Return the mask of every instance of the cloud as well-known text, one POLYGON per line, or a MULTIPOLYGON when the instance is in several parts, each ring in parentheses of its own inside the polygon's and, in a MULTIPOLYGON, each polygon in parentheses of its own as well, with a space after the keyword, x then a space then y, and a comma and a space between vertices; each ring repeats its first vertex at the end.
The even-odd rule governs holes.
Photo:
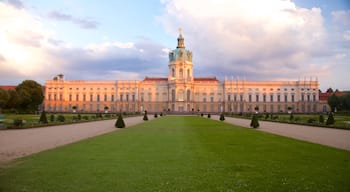
POLYGON ((51 19, 62 21, 67 21, 71 22, 76 25, 77 25, 82 28, 87 29, 95 29, 98 27, 99 23, 96 21, 91 20, 87 19, 78 18, 74 17, 71 15, 63 13, 57 11, 53 11, 48 14, 48 17, 51 19))
POLYGON ((18 9, 20 9, 24 8, 24 6, 21 0, 6 0, 8 1, 4 1, 6 2, 10 5, 18 9))
POLYGON ((251 79, 267 79, 296 78, 302 74, 312 74, 310 75, 329 74, 324 67, 304 67, 310 65, 313 57, 323 56, 327 53, 326 45, 327 33, 323 23, 323 19, 320 8, 305 9, 297 7, 292 1, 272 0, 262 1, 258 0, 238 1, 225 0, 217 1, 206 0, 200 1, 173 0, 165 2, 165 10, 158 20, 168 32, 175 35, 178 27, 183 27, 185 40, 188 48, 194 50, 194 64, 199 73, 209 75, 208 70, 216 75, 237 75, 241 76, 246 75, 251 79))
POLYGON ((335 23, 339 23, 343 25, 348 26, 350 25, 350 10, 343 10, 341 11, 335 11, 331 13, 333 18, 333 20, 335 23))

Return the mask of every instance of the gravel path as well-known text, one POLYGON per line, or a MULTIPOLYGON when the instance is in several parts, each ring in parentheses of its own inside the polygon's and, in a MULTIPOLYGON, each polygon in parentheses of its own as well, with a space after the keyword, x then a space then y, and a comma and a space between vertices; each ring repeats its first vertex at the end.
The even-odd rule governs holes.
MULTIPOLYGON (((14 159, 25 156, 42 151, 78 141, 88 138, 114 131, 119 130, 114 127, 115 119, 113 120, 109 120, 92 122, 55 126, 46 127, 40 128, 22 129, 8 130, 0 130, 0 164, 3 163, 8 162, 14 159)), ((125 123, 127 127, 143 122, 141 115, 137 117, 124 118, 125 123)), ((148 115, 149 119, 154 118, 150 115, 148 115)))
MULTIPOLYGON (((329 128, 318 127, 298 125, 277 123, 275 122, 259 121, 260 126, 258 130, 275 134, 311 142, 329 146, 350 151, 350 130, 335 129, 329 128)), ((250 127, 251 120, 237 118, 225 117, 225 122, 237 125, 244 127, 250 127)), ((213 119, 219 120, 219 116, 213 116, 213 119)))
MULTIPOLYGON (((8 130, 0 130, 0 164, 8 162, 14 159, 49 149, 75 142, 88 138, 118 130, 114 126, 115 120, 104 120, 106 121, 101 121, 48 127, 28 129, 8 130)), ((320 144, 350 151, 350 130, 343 130, 306 126, 260 121, 260 127, 258 130, 272 133, 288 137, 320 144)), ((225 117, 226 118, 225 122, 249 128, 250 120, 244 119, 225 117)), ((137 117, 123 118, 127 126, 131 126, 143 122, 142 117, 137 117)), ((219 120, 219 116, 212 116, 213 119, 219 120)), ((153 115, 149 115, 149 120, 153 119, 153 115)))

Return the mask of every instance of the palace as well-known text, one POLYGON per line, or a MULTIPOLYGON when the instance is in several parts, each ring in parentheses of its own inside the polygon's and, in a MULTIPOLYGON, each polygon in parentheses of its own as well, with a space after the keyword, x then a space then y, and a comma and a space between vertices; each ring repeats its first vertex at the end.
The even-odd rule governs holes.
POLYGON ((215 113, 225 112, 240 113, 252 112, 256 110, 262 112, 277 113, 291 111, 295 113, 314 113, 324 111, 326 104, 319 102, 319 92, 318 81, 299 81, 263 81, 229 80, 220 81, 215 77, 193 77, 192 51, 185 49, 185 43, 182 32, 179 32, 177 48, 169 53, 168 73, 168 77, 145 77, 144 80, 121 80, 99 81, 73 80, 65 80, 62 74, 59 75, 52 80, 47 80, 46 85, 44 106, 46 111, 55 112, 70 112, 74 111, 87 112, 141 112, 146 110, 150 112, 192 112, 215 113))

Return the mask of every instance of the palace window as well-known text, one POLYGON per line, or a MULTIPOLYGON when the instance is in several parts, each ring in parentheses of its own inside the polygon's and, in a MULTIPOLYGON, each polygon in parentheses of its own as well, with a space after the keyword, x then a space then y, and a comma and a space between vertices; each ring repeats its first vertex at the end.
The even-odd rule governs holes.
POLYGON ((293 102, 295 102, 295 98, 293 93, 291 96, 292 103, 293 102))
POLYGON ((100 95, 98 93, 97 98, 98 103, 100 100, 100 95))
POLYGON ((114 102, 114 95, 111 95, 111 101, 114 102))
POLYGON ((94 95, 90 94, 90 102, 94 101, 93 100, 93 96, 94 95))
POLYGON ((270 102, 273 102, 273 94, 271 94, 270 97, 270 102))
POLYGON ((79 96, 80 95, 76 94, 76 101, 79 101, 79 96))
POLYGON ((252 95, 249 95, 248 101, 251 102, 252 102, 252 95))
POLYGON ((277 102, 280 102, 281 100, 280 95, 277 95, 277 102))
POLYGON ((284 101, 287 102, 288 101, 288 97, 286 93, 284 96, 284 101))
POLYGON ((70 93, 69 97, 69 101, 72 101, 72 95, 70 93))
POLYGON ((107 95, 105 93, 104 97, 104 101, 107 101, 107 95))
POLYGON ((259 102, 259 95, 257 93, 256 98, 256 102, 259 102))
POLYGON ((86 95, 84 93, 83 97, 83 101, 86 101, 86 95))
POLYGON ((263 102, 266 102, 266 95, 263 95, 263 102))
POLYGON ((123 94, 120 94, 120 101, 123 101, 123 94))

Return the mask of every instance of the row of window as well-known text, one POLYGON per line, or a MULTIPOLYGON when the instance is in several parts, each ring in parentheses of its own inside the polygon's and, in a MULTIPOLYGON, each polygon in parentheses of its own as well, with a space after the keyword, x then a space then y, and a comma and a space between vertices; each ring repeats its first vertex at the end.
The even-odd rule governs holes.
MULTIPOLYGON (((236 95, 233 96, 233 100, 232 100, 231 95, 228 95, 228 101, 232 101, 236 102, 237 101, 244 101, 244 97, 243 95, 239 95, 239 97, 236 95)), ((254 102, 258 102, 262 101, 263 102, 267 102, 267 95, 262 95, 262 100, 260 100, 260 95, 256 94, 258 95, 255 95, 255 99, 254 102)), ((277 95, 277 102, 281 102, 288 102, 288 96, 289 95, 285 94, 283 100, 283 101, 282 100, 281 95, 277 95)), ((306 101, 310 102, 311 100, 311 95, 309 95, 301 94, 301 101, 306 101)), ((272 94, 270 95, 269 96, 269 102, 274 102, 274 95, 272 94)), ((253 102, 253 95, 249 94, 251 95, 248 95, 248 102, 253 102)), ((295 102, 295 96, 293 93, 289 101, 291 102, 295 102)), ((317 100, 316 94, 313 94, 312 97, 312 101, 316 102, 317 100)))

